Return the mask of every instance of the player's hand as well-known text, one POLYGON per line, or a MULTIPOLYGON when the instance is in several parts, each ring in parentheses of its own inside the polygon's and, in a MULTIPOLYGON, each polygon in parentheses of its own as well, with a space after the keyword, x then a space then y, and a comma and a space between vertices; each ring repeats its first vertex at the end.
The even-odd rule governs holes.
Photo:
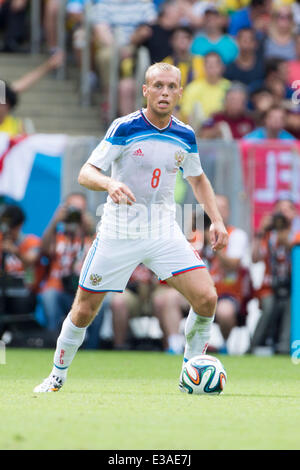
POLYGON ((123 183, 116 181, 112 180, 109 184, 107 189, 110 196, 113 201, 117 204, 126 204, 131 205, 136 201, 135 197, 129 188, 123 183))
POLYGON ((215 251, 223 249, 227 245, 228 241, 228 234, 223 222, 219 221, 220 222, 215 222, 211 224, 209 231, 209 236, 212 249, 215 251))

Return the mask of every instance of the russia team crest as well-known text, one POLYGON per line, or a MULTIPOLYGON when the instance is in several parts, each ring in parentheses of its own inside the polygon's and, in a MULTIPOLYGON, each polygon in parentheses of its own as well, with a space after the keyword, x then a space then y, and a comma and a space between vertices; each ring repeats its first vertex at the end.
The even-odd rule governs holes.
POLYGON ((99 285, 102 280, 102 276, 97 274, 91 274, 90 276, 90 280, 92 285, 95 286, 99 285))
POLYGON ((174 157, 175 159, 175 164, 177 168, 179 168, 183 162, 186 155, 182 150, 180 150, 176 152, 174 157))

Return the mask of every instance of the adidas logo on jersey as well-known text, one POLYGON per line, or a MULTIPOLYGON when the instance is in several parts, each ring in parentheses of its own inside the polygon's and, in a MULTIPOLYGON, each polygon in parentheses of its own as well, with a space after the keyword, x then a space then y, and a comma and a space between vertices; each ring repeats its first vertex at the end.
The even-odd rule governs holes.
POLYGON ((140 148, 138 148, 138 149, 134 151, 133 155, 136 156, 144 156, 144 154, 140 148))

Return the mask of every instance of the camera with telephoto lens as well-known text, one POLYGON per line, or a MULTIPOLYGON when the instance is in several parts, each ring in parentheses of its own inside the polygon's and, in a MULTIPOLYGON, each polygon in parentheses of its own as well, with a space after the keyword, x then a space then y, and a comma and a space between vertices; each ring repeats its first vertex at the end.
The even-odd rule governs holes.
POLYGON ((75 207, 71 206, 70 205, 67 209, 67 211, 65 219, 64 218, 65 223, 80 224, 82 220, 82 214, 81 210, 75 207))
POLYGON ((280 213, 277 213, 273 214, 270 225, 266 228, 267 233, 268 232, 274 230, 279 231, 287 229, 290 227, 290 221, 286 218, 284 214, 280 213))

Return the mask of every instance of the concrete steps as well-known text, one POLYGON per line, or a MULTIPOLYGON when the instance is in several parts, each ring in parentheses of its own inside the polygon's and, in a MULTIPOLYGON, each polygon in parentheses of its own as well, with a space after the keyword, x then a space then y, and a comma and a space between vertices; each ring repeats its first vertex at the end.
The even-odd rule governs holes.
MULTIPOLYGON (((65 133, 71 135, 90 135, 98 137, 104 134, 104 128, 101 118, 99 105, 94 105, 88 108, 80 106, 78 87, 78 69, 67 67, 67 80, 58 80, 55 76, 55 72, 50 73, 41 80, 19 96, 19 103, 14 112, 15 115, 23 119, 30 119, 34 126, 36 132, 41 133, 65 133)), ((31 70, 45 61, 47 57, 45 55, 17 54, 0 54, 0 61, 1 79, 6 81, 10 84, 14 81, 20 79, 23 75, 31 70)))

